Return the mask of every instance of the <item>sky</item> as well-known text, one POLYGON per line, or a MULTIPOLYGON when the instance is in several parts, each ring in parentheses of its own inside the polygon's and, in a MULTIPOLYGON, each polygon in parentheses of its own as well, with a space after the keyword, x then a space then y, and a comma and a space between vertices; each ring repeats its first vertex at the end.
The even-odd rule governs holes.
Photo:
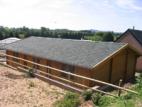
POLYGON ((52 29, 65 29, 78 30, 93 29, 105 31, 108 31, 123 32, 129 28, 131 28, 135 25, 135 29, 139 29, 142 30, 142 0, 0 0, 0 26, 13 27, 20 27, 25 26, 31 28, 39 28, 43 26, 52 29))

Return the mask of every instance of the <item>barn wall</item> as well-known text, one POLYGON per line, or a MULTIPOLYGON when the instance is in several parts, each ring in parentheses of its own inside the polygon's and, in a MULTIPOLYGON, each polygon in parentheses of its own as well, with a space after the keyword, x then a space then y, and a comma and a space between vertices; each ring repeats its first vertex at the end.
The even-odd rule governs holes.
MULTIPOLYGON (((103 63, 91 70, 92 78, 107 82, 114 83, 118 83, 120 79, 124 80, 125 81, 129 80, 130 78, 134 77, 135 72, 136 58, 137 58, 135 52, 134 52, 130 49, 124 49, 126 50, 122 50, 116 55, 103 63)), ((90 86, 93 86, 97 83, 92 83, 91 81, 90 86)), ((100 85, 102 84, 97 84, 100 85)))
POLYGON ((128 79, 133 78, 136 70, 136 66, 137 56, 136 56, 134 51, 133 53, 133 51, 129 49, 128 52, 128 56, 127 60, 128 58, 127 63, 127 69, 126 76, 126 80, 130 80, 128 79))
MULTIPOLYGON (((35 58, 39 59, 39 62, 38 63, 45 65, 51 66, 51 67, 59 69, 62 69, 63 63, 57 62, 58 61, 53 61, 46 59, 35 57, 33 57, 33 56, 20 53, 19 52, 18 57, 25 59, 28 59, 28 60, 33 61, 33 58, 35 58), (25 57, 26 55, 26 58, 25 57)), ((74 73, 80 75, 89 77, 90 76, 89 74, 89 70, 87 69, 75 66, 74 73)), ((62 75, 63 73, 53 70, 43 67, 40 66, 36 68, 38 69, 45 72, 61 77, 62 77, 62 75)), ((77 77, 73 77, 75 78, 72 78, 72 81, 76 82, 89 86, 89 81, 87 80, 82 79, 77 77)), ((19 61, 21 64, 29 66, 29 67, 33 67, 34 65, 28 62, 25 63, 27 64, 23 63, 26 61, 19 60, 19 61)), ((7 54, 11 55, 15 55, 13 54, 15 53, 9 50, 7 50, 7 54)), ((8 60, 7 63, 8 64, 12 66, 17 67, 17 65, 9 62, 8 60)), ((13 61, 13 59, 9 57, 8 58, 8 59, 13 61)), ((55 79, 55 78, 48 76, 49 77, 53 79, 55 79)), ((68 79, 68 78, 63 77, 63 78, 68 79)), ((58 80, 57 78, 56 80, 58 80)))
POLYGON ((127 61, 126 63, 127 57, 126 59, 127 55, 127 51, 126 53, 127 50, 124 50, 122 51, 118 54, 115 56, 114 56, 112 60, 113 60, 112 67, 111 79, 111 83, 113 83, 117 82, 121 79, 124 79, 124 77, 126 69, 126 65, 127 61))
MULTIPOLYGON (((95 79, 100 80, 107 82, 109 82, 109 75, 110 71, 111 67, 110 69, 111 65, 110 67, 111 63, 110 65, 111 61, 109 59, 108 61, 102 64, 101 64, 93 69, 91 71, 91 77, 95 79)), ((98 83, 91 82, 90 85, 93 86, 98 83)), ((97 84, 100 85, 102 84, 97 84)))
MULTIPOLYGON (((134 48, 137 49, 141 54, 142 52, 142 47, 139 43, 131 34, 131 33, 128 32, 126 33, 119 39, 116 41, 119 42, 128 43, 130 45, 134 48)), ((138 71, 142 71, 142 56, 141 56, 137 59, 136 70, 138 71)))

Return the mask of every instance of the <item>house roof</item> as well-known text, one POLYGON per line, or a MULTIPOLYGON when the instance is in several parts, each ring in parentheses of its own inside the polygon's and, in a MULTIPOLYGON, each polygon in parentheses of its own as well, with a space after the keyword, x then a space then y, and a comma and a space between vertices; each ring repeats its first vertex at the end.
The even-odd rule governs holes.
POLYGON ((124 37, 127 32, 131 33, 134 38, 138 41, 141 46, 142 44, 142 31, 141 30, 129 29, 121 35, 116 41, 123 37, 123 35, 124 37))
POLYGON ((47 59, 56 61, 72 65, 74 65, 90 69, 103 60, 114 53, 118 50, 122 49, 121 48, 126 46, 126 43, 122 43, 104 42, 98 42, 86 41, 76 40, 60 39, 54 38, 36 37, 30 37, 13 43, 12 43, 5 46, 6 49, 11 50, 18 52, 27 54, 42 58, 47 58, 47 59))
POLYGON ((5 38, 7 39, 0 40, 0 49, 3 49, 3 46, 7 44, 9 44, 13 42, 15 42, 21 39, 15 37, 11 37, 9 38, 5 38))

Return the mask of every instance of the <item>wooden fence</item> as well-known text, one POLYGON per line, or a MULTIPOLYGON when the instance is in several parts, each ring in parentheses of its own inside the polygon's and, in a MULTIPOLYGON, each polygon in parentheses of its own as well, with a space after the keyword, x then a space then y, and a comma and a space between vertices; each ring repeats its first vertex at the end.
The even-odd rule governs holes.
MULTIPOLYGON (((103 91, 93 87, 89 87, 85 85, 75 82, 72 81, 61 77, 59 77, 55 75, 39 70, 36 70, 38 71, 34 74, 38 77, 41 78, 41 77, 45 79, 45 80, 49 80, 57 84, 61 85, 70 89, 72 89, 79 92, 80 92, 84 91, 80 89, 69 85, 64 83, 50 78, 51 77, 53 77, 60 80, 76 85, 82 87, 84 89, 91 89, 98 92, 105 94, 112 95, 110 96, 115 96, 115 97, 117 96, 108 92, 103 91), (43 76, 39 74, 47 75, 48 76, 43 76)), ((21 58, 16 57, 11 55, 3 54, 5 53, 0 53, 0 55, 5 55, 3 56, 9 57, 20 60, 25 61, 34 65, 38 65, 38 66, 46 68, 57 71, 58 72, 65 73, 65 74, 73 76, 87 80, 88 80, 99 83, 105 85, 115 88, 119 90, 119 94, 118 92, 119 95, 121 90, 133 93, 138 94, 138 93, 132 90, 121 87, 113 84, 102 81, 95 79, 79 75, 73 73, 67 72, 66 71, 51 67, 51 66, 44 65, 31 61, 21 58)), ((8 59, 5 59, 9 62, 14 63, 20 66, 16 67, 18 68, 27 72, 28 72, 29 69, 33 69, 33 68, 22 64, 18 62, 13 61, 8 59)), ((8 64, 7 66, 9 66, 8 64)))

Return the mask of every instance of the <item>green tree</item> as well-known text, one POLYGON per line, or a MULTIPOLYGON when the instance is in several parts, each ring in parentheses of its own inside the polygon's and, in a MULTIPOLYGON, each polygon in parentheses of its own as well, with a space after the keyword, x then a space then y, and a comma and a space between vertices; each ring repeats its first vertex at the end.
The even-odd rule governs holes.
POLYGON ((106 32, 105 34, 104 32, 103 39, 101 40, 106 41, 113 41, 113 33, 111 32, 106 32))

